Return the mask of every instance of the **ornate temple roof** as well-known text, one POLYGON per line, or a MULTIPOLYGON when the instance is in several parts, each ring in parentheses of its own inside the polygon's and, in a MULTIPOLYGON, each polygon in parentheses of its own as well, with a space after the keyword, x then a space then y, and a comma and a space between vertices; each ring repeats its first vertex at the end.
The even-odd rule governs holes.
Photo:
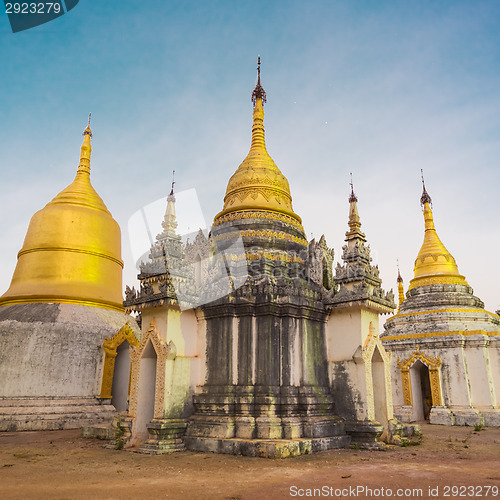
POLYGON ((300 224, 302 219, 293 212, 292 199, 288 182, 268 153, 265 144, 265 135, 263 122, 264 118, 264 110, 263 105, 266 100, 266 95, 260 81, 260 56, 258 66, 258 79, 257 84, 252 94, 252 101, 254 105, 253 115, 252 136, 250 151, 231 178, 227 186, 223 209, 214 219, 214 223, 221 217, 232 212, 247 210, 251 211, 260 210, 278 212, 290 216, 300 224))
POLYGON ((339 287, 338 292, 333 296, 332 304, 338 304, 358 302, 362 301, 381 312, 390 313, 395 307, 392 290, 387 293, 380 286, 382 282, 379 276, 378 266, 373 266, 371 262, 370 247, 366 243, 366 236, 361 230, 361 223, 357 206, 357 200, 351 181, 351 193, 349 197, 349 216, 348 223, 349 229, 346 233, 346 244, 343 248, 342 260, 344 264, 337 264, 334 280, 339 287))
POLYGON ((51 302, 84 304, 122 310, 121 284, 123 263, 121 259, 121 237, 120 228, 91 184, 90 175, 91 141, 92 133, 89 124, 83 133, 84 139, 81 148, 80 160, 74 181, 32 217, 22 248, 18 255, 18 260, 10 287, 0 299, 0 305, 18 303, 51 302))

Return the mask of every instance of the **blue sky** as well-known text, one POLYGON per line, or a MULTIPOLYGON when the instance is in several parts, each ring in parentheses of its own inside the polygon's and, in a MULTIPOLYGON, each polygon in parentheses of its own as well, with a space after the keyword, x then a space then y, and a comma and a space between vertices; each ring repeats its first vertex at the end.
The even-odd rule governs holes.
POLYGON ((187 1, 111 2, 82 0, 70 13, 40 27, 12 35, 5 14, 0 15, 0 167, 2 175, 0 291, 7 290, 30 217, 73 180, 88 112, 92 112, 93 145, 92 182, 123 230, 124 284, 134 284, 135 271, 127 236, 127 221, 137 209, 168 194, 173 168, 179 191, 195 188, 207 223, 221 208, 227 182, 245 156, 250 144, 251 114, 250 94, 255 84, 257 54, 262 56, 262 82, 268 96, 265 122, 268 151, 290 182, 295 211, 302 217, 307 236, 324 234, 340 259, 347 224, 349 172, 353 172, 361 219, 386 289, 395 288, 397 258, 407 287, 423 237, 423 220, 419 204, 421 191, 420 168, 424 169, 428 191, 433 198, 436 227, 444 244, 457 260, 459 268, 489 310, 500 309, 499 269, 495 262, 499 249, 500 67, 500 3, 496 1, 284 1, 187 1))

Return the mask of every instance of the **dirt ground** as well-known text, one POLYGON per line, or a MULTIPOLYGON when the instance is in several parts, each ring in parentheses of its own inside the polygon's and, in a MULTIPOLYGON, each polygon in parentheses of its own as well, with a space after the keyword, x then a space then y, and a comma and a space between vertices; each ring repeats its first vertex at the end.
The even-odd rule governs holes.
POLYGON ((369 451, 353 449, 334 450, 295 458, 276 460, 193 452, 156 456, 103 448, 103 441, 82 438, 79 430, 34 432, 0 433, 0 499, 126 499, 149 498, 188 499, 229 499, 336 498, 459 498, 500 498, 500 429, 487 429, 477 432, 471 427, 447 427, 422 424, 423 438, 420 444, 406 447, 389 447, 384 451, 369 451))

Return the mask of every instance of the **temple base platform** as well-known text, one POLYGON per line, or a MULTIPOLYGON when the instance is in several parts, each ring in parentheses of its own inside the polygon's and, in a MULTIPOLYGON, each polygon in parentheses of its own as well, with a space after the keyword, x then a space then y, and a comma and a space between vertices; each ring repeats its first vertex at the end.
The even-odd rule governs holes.
POLYGON ((102 401, 95 397, 50 397, 7 397, 0 398, 0 432, 56 430, 82 428, 97 424, 104 424, 110 422, 116 413, 115 408, 106 400, 102 401))

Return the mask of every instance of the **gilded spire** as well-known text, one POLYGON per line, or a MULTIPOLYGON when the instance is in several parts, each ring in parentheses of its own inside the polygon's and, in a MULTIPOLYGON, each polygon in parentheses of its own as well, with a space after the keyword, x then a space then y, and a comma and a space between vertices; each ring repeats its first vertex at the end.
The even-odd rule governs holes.
POLYGON ((350 180, 351 193, 348 199, 350 205, 349 214, 349 219, 348 223, 350 230, 346 235, 347 236, 350 234, 359 233, 364 236, 364 235, 360 230, 361 224, 359 215, 357 207, 357 203, 358 199, 355 194, 353 188, 352 173, 350 173, 351 182, 350 180))
POLYGON ((422 174, 423 191, 420 202, 423 208, 425 227, 424 241, 415 262, 414 277, 410 282, 410 289, 417 287, 438 284, 456 284, 468 286, 464 276, 460 275, 455 259, 446 248, 439 238, 435 228, 431 206, 431 198, 426 190, 424 180, 422 174))
POLYGON ((228 213, 243 210, 263 210, 283 213, 292 217, 301 223, 301 219, 293 212, 291 195, 287 179, 281 172, 267 151, 265 142, 264 119, 264 113, 263 104, 266 100, 266 94, 261 84, 260 77, 260 56, 257 69, 258 73, 257 85, 252 93, 252 102, 254 102, 251 146, 248 154, 229 181, 226 191, 223 210, 214 218, 217 219, 228 213))
POLYGON ((80 158, 75 179, 70 185, 63 190, 50 202, 51 204, 68 203, 79 203, 83 205, 91 206, 98 209, 109 213, 103 201, 91 185, 90 174, 91 153, 92 149, 91 144, 92 132, 90 126, 91 114, 89 114, 88 124, 83 133, 83 142, 81 147, 80 158))
POLYGON ((80 162, 78 168, 78 173, 83 173, 90 174, 90 169, 91 149, 91 142, 92 132, 90 126, 91 114, 89 114, 88 124, 82 135, 84 136, 83 145, 82 143, 81 149, 80 162))
POLYGON ((397 263, 398 271, 397 281, 398 285, 398 292, 399 298, 398 311, 399 313, 399 309, 405 298, 404 290, 403 279, 400 273, 399 262, 397 263))

